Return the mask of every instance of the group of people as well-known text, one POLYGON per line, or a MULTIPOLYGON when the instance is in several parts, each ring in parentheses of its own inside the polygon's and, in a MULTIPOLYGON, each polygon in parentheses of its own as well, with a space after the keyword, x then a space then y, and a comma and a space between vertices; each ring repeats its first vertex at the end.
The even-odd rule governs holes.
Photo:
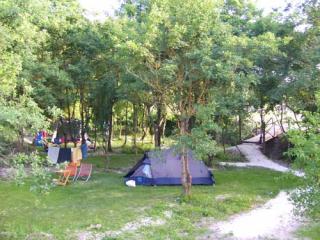
MULTIPOLYGON (((34 140, 34 145, 39 146, 43 146, 46 152, 48 149, 48 145, 49 147, 50 142, 53 144, 58 145, 62 144, 66 142, 74 142, 73 140, 63 137, 58 137, 57 135, 57 131, 56 131, 51 135, 50 135, 46 132, 48 131, 42 130, 35 135, 34 140), (50 140, 52 141, 48 141, 49 140, 50 140)), ((85 135, 86 146, 91 149, 91 148, 95 148, 94 147, 87 133, 85 135)), ((78 138, 76 140, 77 143, 80 143, 82 139, 78 138)))

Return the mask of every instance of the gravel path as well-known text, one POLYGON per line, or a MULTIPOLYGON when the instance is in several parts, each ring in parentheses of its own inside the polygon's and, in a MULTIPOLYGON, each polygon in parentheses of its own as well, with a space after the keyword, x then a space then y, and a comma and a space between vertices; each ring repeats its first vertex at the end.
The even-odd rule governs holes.
MULTIPOLYGON (((276 198, 270 200, 263 205, 248 212, 233 216, 227 221, 217 222, 209 226, 209 234, 200 239, 210 239, 243 240, 262 240, 266 239, 281 240, 292 240, 297 239, 294 235, 295 230, 304 223, 304 220, 293 214, 293 206, 286 192, 280 192, 276 198)), ((244 163, 222 163, 222 165, 230 165, 240 167, 261 167, 271 169, 276 171, 285 172, 292 171, 288 168, 280 165, 272 161, 262 154, 257 144, 244 143, 238 146, 243 155, 244 154, 248 161, 244 163)), ((296 171, 294 174, 298 176, 303 176, 303 173, 296 171)))

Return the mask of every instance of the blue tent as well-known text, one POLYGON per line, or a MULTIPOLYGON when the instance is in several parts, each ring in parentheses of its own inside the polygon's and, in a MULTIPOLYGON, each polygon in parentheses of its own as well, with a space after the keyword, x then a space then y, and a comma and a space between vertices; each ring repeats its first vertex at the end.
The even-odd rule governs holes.
MULTIPOLYGON (((174 149, 166 149, 168 150, 156 151, 152 151, 145 153, 143 157, 124 177, 126 181, 131 180, 135 180, 137 185, 181 185, 181 156, 175 153, 174 149)), ((203 162, 195 159, 191 151, 189 151, 188 156, 190 173, 192 177, 192 185, 213 185, 215 182, 212 174, 203 162)))

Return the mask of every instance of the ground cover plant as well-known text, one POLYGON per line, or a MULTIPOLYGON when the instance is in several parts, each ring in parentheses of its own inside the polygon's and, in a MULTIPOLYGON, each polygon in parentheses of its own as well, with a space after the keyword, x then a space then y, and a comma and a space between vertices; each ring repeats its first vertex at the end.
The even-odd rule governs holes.
MULTIPOLYGON (((41 195, 29 191, 29 182, 22 186, 16 186, 13 182, 5 181, 0 181, 0 233, 1 239, 23 239, 37 233, 45 233, 53 235, 57 239, 70 239, 83 232, 104 233, 109 231, 110 236, 114 236, 118 239, 134 238, 147 239, 192 239, 203 231, 196 223, 204 217, 213 217, 217 219, 224 219, 231 215, 248 209, 273 197, 282 189, 289 189, 295 187, 297 182, 291 179, 286 181, 278 179, 280 174, 272 171, 260 169, 222 169, 214 171, 217 182, 216 186, 200 186, 194 187, 194 198, 186 202, 181 195, 181 187, 145 187, 127 188, 123 182, 123 174, 107 172, 99 168, 96 158, 92 157, 88 161, 95 164, 95 169, 91 180, 87 183, 77 182, 65 187, 54 188, 49 194, 41 195), (142 223, 144 218, 152 222, 158 220, 159 225, 152 224, 131 230, 126 224, 142 223), (97 228, 89 226, 100 224, 102 226, 97 228), (166 230, 170 227, 170 231, 166 230)), ((110 169, 129 168, 128 159, 136 160, 139 156, 120 154, 111 156, 110 169)))

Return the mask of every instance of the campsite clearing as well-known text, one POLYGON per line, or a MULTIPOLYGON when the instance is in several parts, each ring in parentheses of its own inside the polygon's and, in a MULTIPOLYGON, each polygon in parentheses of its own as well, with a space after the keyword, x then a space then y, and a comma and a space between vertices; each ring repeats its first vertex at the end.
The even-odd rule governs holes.
MULTIPOLYGON (((20 239, 32 234, 45 233, 57 239, 65 239, 66 235, 78 240, 77 234, 86 231, 103 234, 126 229, 118 234, 117 239, 134 239, 138 238, 143 239, 193 239, 205 231, 197 224, 201 218, 208 217, 223 220, 234 214, 247 210, 276 196, 281 190, 294 188, 297 183, 296 179, 279 179, 282 173, 261 169, 239 169, 229 168, 213 171, 217 182, 215 186, 194 186, 193 190, 194 196, 189 202, 179 198, 181 191, 181 186, 144 187, 128 188, 123 184, 123 175, 114 173, 101 173, 102 169, 95 169, 89 183, 77 182, 63 188, 55 188, 50 194, 43 196, 30 192, 28 184, 21 187, 5 181, 0 182, 0 233, 0 239, 20 239), (136 225, 132 223, 143 222, 147 219, 158 224, 165 220, 166 224, 136 225), (91 229, 92 225, 100 225, 98 229, 91 229), (133 225, 135 229, 129 229, 133 225)), ((129 167, 120 163, 119 156, 112 154, 110 165, 117 169, 129 167)), ((139 159, 141 155, 120 155, 126 158, 139 159)), ((99 162, 99 158, 95 157, 89 162, 99 162)))

